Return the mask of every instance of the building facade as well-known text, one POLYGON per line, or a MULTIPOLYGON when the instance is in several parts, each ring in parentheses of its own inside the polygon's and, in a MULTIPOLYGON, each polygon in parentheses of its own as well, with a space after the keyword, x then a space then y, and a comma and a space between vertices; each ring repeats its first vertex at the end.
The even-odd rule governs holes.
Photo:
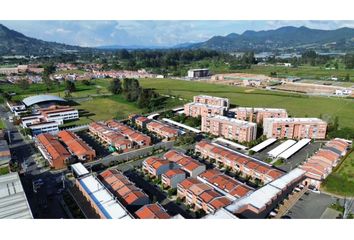
POLYGON ((288 116, 287 112, 285 109, 271 108, 255 108, 243 107, 240 107, 232 109, 229 110, 235 113, 235 118, 241 120, 259 123, 263 123, 263 119, 266 118, 287 118, 288 116))

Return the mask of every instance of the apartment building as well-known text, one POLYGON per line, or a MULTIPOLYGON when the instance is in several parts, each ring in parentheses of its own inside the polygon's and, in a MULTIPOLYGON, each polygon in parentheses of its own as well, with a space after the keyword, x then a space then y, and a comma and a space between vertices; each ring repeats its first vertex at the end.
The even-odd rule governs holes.
POLYGON ((318 139, 323 139, 326 137, 327 123, 321 119, 315 118, 265 118, 263 122, 263 134, 269 138, 276 138, 281 139, 285 138, 294 139, 301 139, 305 138, 318 139))
POLYGON ((171 217, 163 207, 158 203, 153 203, 155 204, 149 204, 142 207, 134 213, 139 219, 167 219, 171 218, 171 217))
POLYGON ((269 165, 245 155, 218 145, 213 144, 204 140, 199 142, 195 146, 195 151, 201 154, 201 157, 206 158, 213 159, 217 162, 221 163, 225 166, 229 167, 235 171, 239 171, 245 175, 259 180, 264 183, 267 183, 276 179, 283 175, 283 173, 269 165))
POLYGON ((222 106, 209 105, 200 103, 196 103, 192 102, 184 105, 184 113, 186 116, 197 117, 202 116, 200 117, 211 116, 225 115, 226 111, 226 108, 222 106))
POLYGON ((71 157, 71 155, 59 141, 57 138, 52 135, 47 133, 43 133, 43 134, 38 135, 35 140, 36 145, 39 150, 44 158, 46 159, 51 167, 55 169, 60 169, 65 167, 67 163, 67 162, 71 157))
POLYGON ((178 165, 179 167, 187 173, 188 177, 192 177, 195 178, 200 174, 206 170, 206 166, 198 161, 182 153, 178 152, 174 150, 171 150, 164 154, 163 158, 178 165))
POLYGON ((207 214, 215 212, 218 209, 226 206, 230 204, 231 200, 217 192, 211 186, 196 179, 192 178, 188 178, 183 181, 177 185, 177 196, 180 198, 185 200, 186 204, 193 206, 195 210, 203 209, 207 214))
POLYGON ((180 133, 179 130, 164 123, 154 120, 146 124, 146 128, 151 132, 152 132, 165 139, 166 140, 172 140, 176 138, 180 133))
POLYGON ((271 108, 259 108, 241 107, 237 107, 239 108, 230 109, 230 112, 234 112, 235 114, 235 118, 239 120, 254 122, 259 123, 263 123, 263 119, 268 118, 287 118, 288 116, 287 112, 285 109, 271 108))
POLYGON ((70 152, 76 156, 81 161, 93 161, 96 156, 96 154, 95 150, 90 147, 90 146, 74 133, 70 131, 63 130, 58 133, 58 136, 60 139, 66 146, 70 152))
POLYGON ((197 95, 199 96, 194 96, 193 101, 195 103, 199 103, 208 105, 224 107, 228 110, 230 103, 228 98, 224 98, 212 96, 204 95, 197 95))
POLYGON ((103 172, 99 175, 99 178, 102 182, 113 194, 117 196, 124 205, 134 206, 139 205, 145 205, 150 203, 149 197, 140 189, 133 184, 130 180, 119 171, 114 169, 115 170, 107 170, 103 172))
POLYGON ((179 169, 171 169, 166 172, 167 173, 162 174, 161 180, 162 180, 163 185, 164 185, 173 189, 176 188, 177 188, 177 184, 184 180, 186 178, 186 174, 183 170, 179 169))
POLYGON ((217 136, 222 136, 228 139, 236 140, 240 142, 248 142, 256 139, 257 133, 257 124, 255 123, 245 121, 227 117, 223 116, 215 116, 213 117, 202 117, 202 123, 201 130, 204 132, 210 133, 217 136))

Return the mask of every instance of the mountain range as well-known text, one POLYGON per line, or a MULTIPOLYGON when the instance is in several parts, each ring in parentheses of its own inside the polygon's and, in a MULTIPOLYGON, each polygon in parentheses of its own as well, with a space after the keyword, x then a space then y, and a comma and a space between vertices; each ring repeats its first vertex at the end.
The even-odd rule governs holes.
MULTIPOLYGON (((282 51, 308 49, 321 50, 332 50, 353 51, 354 47, 354 29, 350 28, 341 28, 334 30, 324 30, 312 29, 305 27, 295 27, 290 26, 278 28, 274 30, 256 31, 246 31, 242 34, 232 33, 225 36, 215 36, 206 41, 197 43, 182 43, 169 48, 178 49, 209 49, 223 51, 253 51, 257 52, 266 51, 282 51)), ((145 46, 122 46, 116 45, 94 48, 90 48, 45 41, 29 37, 8 28, 0 23, 0 55, 54 55, 62 53, 85 52, 99 51, 121 49, 164 49, 167 47, 145 46)))

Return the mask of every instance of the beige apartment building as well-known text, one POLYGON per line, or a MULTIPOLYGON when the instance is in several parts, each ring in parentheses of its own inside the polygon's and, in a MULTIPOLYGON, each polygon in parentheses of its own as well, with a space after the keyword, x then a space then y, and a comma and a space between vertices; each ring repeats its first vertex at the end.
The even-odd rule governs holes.
POLYGON ((257 131, 257 124, 255 123, 245 121, 227 117, 223 116, 216 116, 212 117, 202 117, 202 125, 201 130, 204 132, 210 133, 217 136, 222 136, 228 139, 236 140, 240 142, 248 142, 256 139, 257 131))
POLYGON ((198 103, 210 105, 224 107, 228 110, 230 104, 228 98, 224 98, 211 96, 205 95, 197 95, 199 96, 194 96, 193 101, 194 103, 198 103))
POLYGON ((198 103, 189 103, 184 105, 184 113, 186 116, 190 116, 195 117, 202 116, 200 117, 210 116, 225 115, 225 107, 210 105, 198 103))
POLYGON ((285 109, 273 108, 261 108, 241 107, 237 107, 239 108, 230 109, 230 111, 235 113, 235 118, 241 120, 254 122, 258 123, 262 123, 264 118, 287 118, 288 116, 287 112, 285 109))
POLYGON ((321 119, 315 118, 265 118, 263 122, 263 134, 267 136, 267 138, 273 138, 284 139, 282 138, 297 139, 309 138, 314 139, 323 139, 326 137, 327 123, 321 119))

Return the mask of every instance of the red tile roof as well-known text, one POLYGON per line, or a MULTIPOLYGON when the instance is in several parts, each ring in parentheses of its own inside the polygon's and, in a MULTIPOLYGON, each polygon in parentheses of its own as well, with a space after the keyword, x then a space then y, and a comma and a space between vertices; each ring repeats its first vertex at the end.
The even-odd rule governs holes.
POLYGON ((168 219, 171 217, 160 205, 156 204, 149 204, 144 206, 135 212, 136 216, 141 219, 168 219))

